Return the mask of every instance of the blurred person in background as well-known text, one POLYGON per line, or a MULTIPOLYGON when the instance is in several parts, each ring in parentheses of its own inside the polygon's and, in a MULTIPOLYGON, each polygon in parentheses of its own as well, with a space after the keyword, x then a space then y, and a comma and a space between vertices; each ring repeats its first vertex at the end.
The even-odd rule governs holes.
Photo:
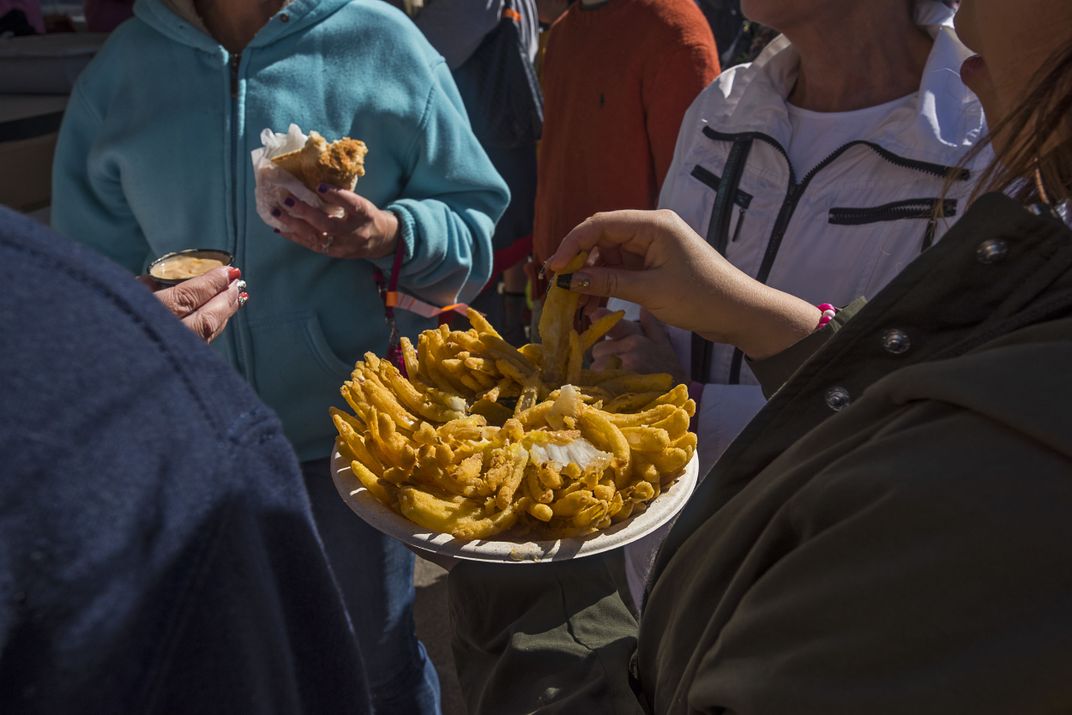
POLYGON ((123 22, 133 16, 133 8, 135 0, 84 0, 83 7, 87 29, 91 32, 111 32, 123 22))
MULTIPOLYGON (((671 161, 683 114, 701 90, 713 80, 719 70, 716 46, 707 22, 693 0, 578 0, 553 22, 542 69, 545 104, 545 126, 539 149, 533 254, 538 265, 551 256, 566 233, 579 222, 594 213, 619 208, 653 208, 671 161)), ((545 19, 552 19, 555 8, 540 6, 545 19)), ((535 291, 542 296, 543 284, 535 291)))
POLYGON ((438 307, 476 296, 492 270, 491 231, 509 195, 473 133, 447 65, 403 14, 377 0, 179 2, 146 0, 135 5, 135 19, 120 26, 78 80, 60 133, 53 176, 53 223, 60 231, 99 250, 133 272, 141 272, 151 257, 187 247, 225 248, 235 255, 254 296, 213 344, 279 415, 299 458, 314 512, 360 644, 371 653, 364 670, 376 712, 431 713, 439 711, 437 673, 416 638, 413 619, 413 554, 355 517, 336 495, 328 463, 335 435, 327 407, 342 404, 338 389, 365 350, 384 355, 393 346, 394 332, 411 336, 435 322, 404 311, 388 311, 381 296, 381 280, 438 307), (251 151, 259 148, 262 129, 285 130, 291 121, 334 140, 346 135, 366 141, 369 151, 357 193, 325 186, 319 195, 341 213, 333 217, 290 196, 273 209, 283 234, 274 233, 256 212, 251 151))
POLYGON ((6 35, 17 36, 25 36, 37 34, 44 34, 46 30, 45 21, 42 11, 40 0, 0 0, 0 38, 6 35))
POLYGON ((527 311, 524 264, 531 252, 536 178, 536 148, 542 126, 542 96, 533 70, 539 44, 539 22, 535 0, 429 0, 413 19, 432 45, 443 55, 454 76, 476 134, 492 162, 510 189, 511 201, 493 234, 494 266, 488 285, 471 304, 486 315, 508 341, 518 345, 526 342, 527 311))
MULTIPOLYGON (((731 68, 698 97, 684 118, 676 151, 658 205, 673 210, 733 264, 760 281, 817 303, 844 305, 859 295, 871 296, 937 240, 961 212, 975 178, 991 157, 981 154, 966 168, 957 165, 986 132, 981 105, 956 72, 969 54, 952 27, 953 10, 936 0, 835 0, 799 0, 793 3, 748 0, 742 5, 750 18, 785 32, 752 63, 731 68)), ((674 328, 668 330, 645 314, 639 322, 620 323, 611 339, 595 348, 596 367, 615 365, 646 372, 669 372, 688 383, 698 406, 697 428, 700 474, 705 474, 766 400, 741 352, 674 328)), ((627 550, 631 591, 638 600, 655 547, 665 529, 627 550)))
POLYGON ((720 66, 727 68, 738 63, 734 61, 746 44, 750 45, 751 41, 746 22, 740 8, 740 0, 697 0, 698 5, 711 26, 719 52, 720 66))
POLYGON ((1067 406, 1072 400, 1072 36, 1072 5, 1062 0, 965 0, 955 23, 970 50, 957 70, 986 107, 986 115, 996 160, 980 171, 951 231, 874 295, 829 314, 811 302, 763 284, 734 266, 673 211, 608 213, 589 219, 566 238, 548 268, 560 271, 580 251, 599 249, 600 261, 566 279, 570 288, 589 296, 618 295, 646 306, 662 320, 737 346, 748 355, 771 400, 702 483, 679 516, 659 558, 639 623, 625 606, 602 556, 522 567, 458 562, 449 575, 457 662, 472 714, 531 711, 755 715, 943 715, 949 713, 1040 715, 1072 712, 1072 519, 1072 441, 1067 406))

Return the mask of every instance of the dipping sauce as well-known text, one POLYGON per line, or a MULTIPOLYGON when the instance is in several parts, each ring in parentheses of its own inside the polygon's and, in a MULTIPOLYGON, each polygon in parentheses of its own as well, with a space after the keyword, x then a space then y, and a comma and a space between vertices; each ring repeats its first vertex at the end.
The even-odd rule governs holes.
POLYGON ((216 268, 230 265, 233 257, 228 252, 211 249, 189 249, 183 251, 167 254, 154 261, 149 267, 149 275, 160 283, 175 284, 201 275, 216 268))

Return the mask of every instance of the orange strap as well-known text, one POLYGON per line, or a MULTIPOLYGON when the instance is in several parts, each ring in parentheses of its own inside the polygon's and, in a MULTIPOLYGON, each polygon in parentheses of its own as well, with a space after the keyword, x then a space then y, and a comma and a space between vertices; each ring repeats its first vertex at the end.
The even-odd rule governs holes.
POLYGON ((521 23, 522 18, 521 13, 517 10, 511 7, 507 7, 503 9, 502 17, 507 18, 517 23, 521 23))
POLYGON ((406 294, 396 291, 386 291, 385 296, 385 305, 390 308, 397 308, 411 312, 426 318, 430 318, 454 311, 464 315, 469 307, 463 303, 457 303, 441 307, 432 305, 406 294))

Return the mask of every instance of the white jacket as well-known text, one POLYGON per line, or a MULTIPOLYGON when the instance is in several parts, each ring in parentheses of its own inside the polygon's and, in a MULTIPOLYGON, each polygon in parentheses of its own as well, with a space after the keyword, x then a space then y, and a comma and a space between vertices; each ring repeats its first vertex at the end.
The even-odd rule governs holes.
MULTIPOLYGON (((795 80, 800 60, 785 36, 775 39, 753 63, 728 69, 696 99, 684 117, 673 161, 660 195, 660 207, 672 209, 723 252, 732 263, 763 282, 817 304, 846 305, 858 296, 872 296, 946 230, 951 222, 930 219, 945 183, 945 172, 958 165, 986 130, 979 100, 960 82, 959 67, 972 52, 962 45, 952 29, 953 12, 942 3, 923 0, 917 4, 917 23, 936 38, 922 77, 917 109, 893 111, 877 131, 845 146, 803 177, 790 166, 784 147, 789 145, 791 127, 785 100, 795 80), (720 185, 735 143, 749 144, 732 202, 725 233, 710 230, 720 185)), ((693 336, 683 330, 668 330, 681 363, 694 378, 706 384, 700 406, 699 429, 700 475, 704 474, 765 402, 746 362, 730 346, 712 345, 709 370, 693 370, 693 336)), ((957 181, 946 204, 949 217, 959 215, 974 178, 992 155, 981 156, 957 181)))
MULTIPOLYGON (((945 231, 953 221, 931 221, 935 205, 944 190, 946 172, 960 164, 970 148, 982 138, 986 130, 981 104, 960 80, 959 68, 972 52, 960 43, 952 28, 953 11, 939 1, 917 0, 916 21, 936 39, 923 73, 916 110, 895 110, 875 132, 843 147, 803 177, 791 167, 784 147, 789 145, 791 126, 785 100, 795 81, 800 59, 785 36, 775 39, 753 63, 729 69, 699 95, 684 117, 672 164, 662 189, 659 207, 673 209, 735 265, 768 284, 817 304, 845 305, 860 296, 871 297, 945 231), (735 143, 748 144, 735 191, 724 199, 730 216, 713 223, 723 176, 736 173, 728 161, 735 143)), ((712 344, 699 409, 699 463, 701 479, 766 401, 746 362, 729 346, 712 344)), ((667 532, 669 525, 626 548, 626 574, 634 602, 639 606, 652 557, 667 532)), ((987 151, 967 167, 949 194, 946 214, 955 220, 981 171, 994 156, 987 151)), ((682 366, 693 373, 693 351, 703 345, 684 330, 667 329, 682 366)), ((625 307, 634 319, 638 306, 613 300, 610 307, 625 307)), ((703 296, 697 296, 696 310, 703 310, 703 296)))

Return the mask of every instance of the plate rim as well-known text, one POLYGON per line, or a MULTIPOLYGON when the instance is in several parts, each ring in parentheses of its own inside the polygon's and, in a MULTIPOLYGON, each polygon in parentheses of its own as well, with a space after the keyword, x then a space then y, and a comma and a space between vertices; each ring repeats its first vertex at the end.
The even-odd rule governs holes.
POLYGON ((332 451, 331 464, 332 480, 341 499, 356 516, 378 531, 416 549, 441 556, 480 562, 522 565, 579 559, 624 547, 655 532, 679 514, 694 493, 698 480, 698 453, 694 453, 681 475, 650 504, 646 511, 608 529, 587 536, 552 540, 522 542, 499 540, 460 541, 443 532, 427 532, 371 495, 352 473, 350 465, 345 462, 336 439, 332 451), (653 513, 651 506, 663 499, 668 511, 643 519, 653 513), (619 537, 639 520, 641 525, 637 533, 619 537))

